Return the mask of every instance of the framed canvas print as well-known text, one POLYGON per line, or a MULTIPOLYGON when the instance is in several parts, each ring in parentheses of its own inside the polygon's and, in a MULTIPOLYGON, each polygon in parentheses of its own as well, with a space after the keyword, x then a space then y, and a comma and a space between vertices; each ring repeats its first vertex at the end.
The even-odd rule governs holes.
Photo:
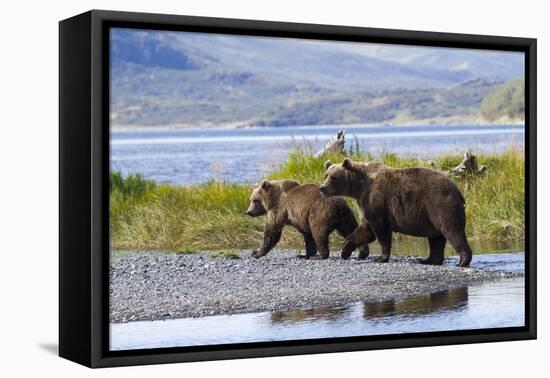
POLYGON ((533 39, 102 11, 91 11, 60 22, 60 356, 88 366, 99 367, 529 339, 536 338, 536 43, 533 39))

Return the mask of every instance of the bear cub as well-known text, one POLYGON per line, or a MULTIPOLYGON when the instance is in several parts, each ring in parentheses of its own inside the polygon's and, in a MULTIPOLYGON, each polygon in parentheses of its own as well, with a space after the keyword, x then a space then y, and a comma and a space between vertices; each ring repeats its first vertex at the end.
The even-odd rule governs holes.
MULTIPOLYGON (((318 185, 309 184, 301 185, 296 181, 290 180, 266 181, 255 187, 250 198, 251 203, 245 214, 255 217, 267 214, 267 222, 264 229, 264 238, 260 249, 253 252, 253 256, 257 258, 264 256, 279 242, 284 226, 289 225, 294 227, 303 235, 306 253, 305 258, 313 258, 319 251, 319 259, 325 259, 329 257, 329 235, 335 230, 344 238, 350 235, 357 228, 358 224, 351 209, 343 198, 339 197, 326 198, 322 196, 318 185)), ((369 254, 368 242, 361 246, 347 245, 343 247, 350 252, 359 247, 359 258, 364 260, 369 254)), ((367 242, 375 241, 374 234, 370 233, 367 242)))

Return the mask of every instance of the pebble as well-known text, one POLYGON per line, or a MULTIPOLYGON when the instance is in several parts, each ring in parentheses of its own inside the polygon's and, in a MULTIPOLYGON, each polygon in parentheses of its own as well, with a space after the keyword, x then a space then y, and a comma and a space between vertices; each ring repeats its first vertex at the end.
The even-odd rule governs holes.
POLYGON ((357 301, 374 302, 430 293, 456 287, 461 287, 483 282, 517 277, 523 274, 500 272, 470 268, 458 268, 453 265, 433 266, 419 264, 416 257, 393 255, 389 263, 382 264, 374 262, 374 257, 364 260, 342 260, 336 252, 328 260, 308 260, 296 258, 304 251, 274 250, 261 259, 251 258, 249 250, 239 253, 240 259, 211 258, 208 253, 180 254, 155 251, 112 252, 110 270, 110 322, 123 322, 141 320, 151 320, 266 311, 281 311, 343 305, 357 301))

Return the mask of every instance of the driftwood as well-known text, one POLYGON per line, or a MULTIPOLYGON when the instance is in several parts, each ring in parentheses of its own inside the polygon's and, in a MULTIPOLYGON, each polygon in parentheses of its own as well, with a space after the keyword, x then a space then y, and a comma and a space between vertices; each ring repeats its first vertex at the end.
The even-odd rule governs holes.
POLYGON ((471 175, 469 176, 479 175, 486 171, 487 167, 483 165, 478 167, 477 157, 468 151, 464 154, 464 158, 462 162, 454 168, 450 170, 449 174, 450 173, 454 175, 464 176, 471 175))
MULTIPOLYGON (((486 165, 479 166, 478 164, 477 157, 469 151, 464 153, 464 158, 460 164, 448 171, 443 172, 448 175, 463 176, 474 176, 483 174, 487 169, 486 165)), ((324 148, 313 154, 316 159, 328 153, 345 153, 344 149, 345 143, 345 129, 340 129, 336 135, 328 141, 324 148)), ((433 170, 437 170, 434 160, 428 160, 427 162, 433 170)))
POLYGON ((331 138, 324 148, 320 150, 316 153, 314 155, 315 158, 318 158, 322 156, 327 153, 344 153, 345 137, 345 130, 340 129, 335 137, 331 138))
POLYGON ((462 162, 455 167, 447 171, 443 171, 438 168, 433 160, 427 160, 426 162, 431 168, 435 170, 439 170, 447 175, 452 176, 474 176, 483 174, 487 169, 486 165, 479 166, 478 164, 477 157, 468 150, 464 155, 462 162))

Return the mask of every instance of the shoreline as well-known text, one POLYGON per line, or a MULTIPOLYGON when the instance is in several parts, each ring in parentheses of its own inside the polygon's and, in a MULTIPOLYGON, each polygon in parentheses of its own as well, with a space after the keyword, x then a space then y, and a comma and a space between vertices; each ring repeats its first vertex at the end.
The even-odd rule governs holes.
POLYGON ((373 263, 374 256, 366 260, 357 260, 355 256, 348 260, 341 260, 335 253, 327 260, 305 260, 296 258, 297 250, 275 250, 262 259, 250 258, 250 251, 241 251, 236 259, 214 258, 207 253, 181 254, 151 251, 132 252, 112 250, 110 266, 110 323, 123 323, 131 321, 156 320, 275 311, 284 311, 345 305, 354 302, 378 302, 420 295, 502 279, 524 277, 521 273, 503 272, 485 269, 474 268, 458 268, 454 266, 456 258, 448 258, 443 266, 428 266, 419 264, 416 257, 394 255, 388 264, 373 263))
POLYGON ((257 130, 266 129, 284 129, 307 128, 313 127, 318 128, 329 128, 340 127, 345 129, 363 127, 367 128, 371 127, 397 127, 401 126, 406 127, 439 126, 443 127, 450 126, 525 126, 525 120, 504 120, 492 122, 477 120, 451 121, 447 122, 443 121, 439 122, 433 120, 420 120, 416 121, 412 121, 396 122, 392 121, 380 123, 339 124, 337 125, 324 124, 316 125, 299 125, 277 126, 260 126, 236 124, 226 124, 202 126, 182 124, 156 125, 110 125, 110 131, 122 132, 139 131, 174 131, 183 130, 187 131, 200 130, 234 130, 253 129, 257 130))

